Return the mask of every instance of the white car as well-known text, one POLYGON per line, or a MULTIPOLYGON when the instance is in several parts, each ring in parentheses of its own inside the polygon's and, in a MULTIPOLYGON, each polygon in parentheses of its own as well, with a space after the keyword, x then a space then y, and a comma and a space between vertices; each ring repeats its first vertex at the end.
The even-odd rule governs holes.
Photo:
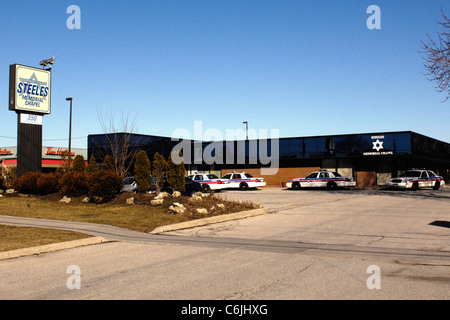
POLYGON ((137 192, 137 184, 133 176, 128 176, 123 179, 123 187, 121 190, 121 192, 137 192))
POLYGON ((417 188, 431 187, 437 191, 444 182, 443 177, 436 175, 433 171, 422 169, 413 169, 405 172, 400 176, 389 180, 387 186, 393 188, 404 188, 416 190, 417 188))
POLYGON ((238 188, 242 190, 247 190, 250 188, 266 187, 266 182, 264 182, 264 178, 256 178, 249 174, 250 173, 238 172, 234 172, 225 175, 221 178, 228 181, 227 187, 225 188, 238 188))
POLYGON ((189 175, 188 178, 192 179, 192 180, 201 184, 201 188, 202 192, 209 192, 212 190, 217 191, 215 190, 220 190, 226 188, 227 186, 228 181, 218 178, 215 174, 207 173, 194 173, 196 174, 189 175))
POLYGON ((295 189, 315 187, 333 189, 340 187, 355 187, 356 183, 352 177, 342 177, 339 173, 335 172, 329 172, 325 170, 321 170, 309 174, 306 178, 301 178, 291 179, 286 182, 286 187, 290 189, 295 189))

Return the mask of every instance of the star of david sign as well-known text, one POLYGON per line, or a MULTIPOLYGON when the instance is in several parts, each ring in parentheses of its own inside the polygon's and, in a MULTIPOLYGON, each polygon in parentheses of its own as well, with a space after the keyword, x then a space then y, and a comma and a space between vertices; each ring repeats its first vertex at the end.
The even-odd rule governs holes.
POLYGON ((379 150, 384 148, 383 146, 383 142, 379 141, 379 139, 378 139, 374 142, 373 143, 373 150, 374 148, 377 152, 381 151, 379 150))

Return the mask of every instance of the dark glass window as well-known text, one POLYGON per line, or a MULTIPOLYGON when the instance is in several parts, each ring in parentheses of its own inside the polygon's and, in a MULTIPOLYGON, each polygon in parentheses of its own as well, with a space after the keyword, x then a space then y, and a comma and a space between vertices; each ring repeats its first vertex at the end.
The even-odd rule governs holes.
POLYGON ((395 154, 399 155, 406 154, 411 154, 411 134, 409 133, 403 133, 399 134, 395 134, 394 137, 395 138, 394 143, 394 148, 395 154))
POLYGON ((328 178, 329 176, 328 172, 321 172, 319 178, 328 178))
POLYGON ((406 171, 406 172, 400 175, 400 177, 420 177, 420 171, 406 171))
POLYGON ((283 139, 279 141, 279 154, 280 158, 289 159, 298 159, 303 157, 303 139, 301 138, 297 138, 293 139, 283 139))
POLYGON ((313 172, 315 173, 312 173, 305 178, 310 179, 317 178, 318 172, 313 172))

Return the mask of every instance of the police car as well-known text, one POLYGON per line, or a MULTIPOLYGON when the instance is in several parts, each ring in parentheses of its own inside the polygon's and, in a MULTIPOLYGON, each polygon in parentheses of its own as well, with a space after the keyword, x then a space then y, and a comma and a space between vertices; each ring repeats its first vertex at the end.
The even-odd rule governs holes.
POLYGON ((309 188, 312 187, 318 187, 322 188, 335 189, 339 187, 355 187, 356 183, 352 177, 342 177, 339 173, 335 172, 329 172, 325 170, 319 170, 321 171, 316 171, 310 174, 305 178, 301 178, 291 179, 286 182, 286 187, 290 189, 299 189, 303 187, 309 188))
POLYGON ((215 190, 214 191, 226 188, 227 186, 228 181, 227 181, 223 179, 219 179, 215 174, 207 173, 196 173, 191 175, 187 176, 195 182, 197 182, 201 184, 201 188, 202 192, 210 192, 211 190, 215 190))
POLYGON ((398 177, 389 180, 387 186, 393 188, 404 188, 416 190, 417 188, 431 187, 437 191, 444 182, 443 177, 436 175, 433 171, 422 169, 413 169, 405 172, 398 177))
POLYGON ((266 182, 264 182, 264 178, 256 178, 251 175, 251 174, 243 172, 235 172, 224 175, 222 178, 228 181, 227 188, 238 188, 242 190, 247 190, 250 188, 266 187, 266 182))

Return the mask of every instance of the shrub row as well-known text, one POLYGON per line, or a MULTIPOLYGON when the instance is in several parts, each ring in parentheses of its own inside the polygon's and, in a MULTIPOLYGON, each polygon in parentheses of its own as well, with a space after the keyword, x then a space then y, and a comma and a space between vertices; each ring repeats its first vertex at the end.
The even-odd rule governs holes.
POLYGON ((2 175, 0 175, 0 189, 2 190, 6 188, 6 182, 2 175))
POLYGON ((58 192, 62 196, 67 196, 74 197, 88 195, 97 202, 105 202, 111 200, 114 195, 120 192, 123 185, 122 178, 113 172, 104 170, 100 170, 91 174, 87 174, 83 172, 70 171, 62 175, 55 173, 49 173, 29 172, 19 177, 14 181, 13 188, 21 193, 29 194, 44 195, 58 192))

